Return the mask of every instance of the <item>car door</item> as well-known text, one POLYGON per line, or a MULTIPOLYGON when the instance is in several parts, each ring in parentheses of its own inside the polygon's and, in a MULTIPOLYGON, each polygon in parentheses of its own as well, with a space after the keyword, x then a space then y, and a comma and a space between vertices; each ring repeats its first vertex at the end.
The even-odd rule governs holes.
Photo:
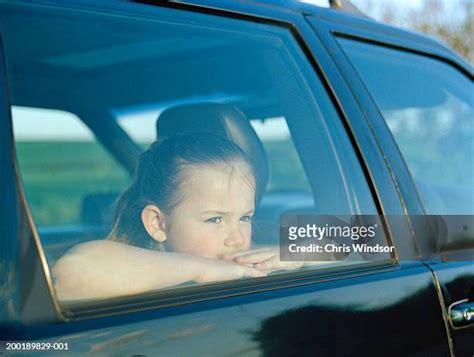
MULTIPOLYGON (((451 352, 435 279, 428 267, 417 260, 417 253, 395 179, 355 97, 324 46, 303 17, 291 12, 236 5, 243 18, 230 8, 209 13, 198 5, 181 8, 119 3, 47 5, 31 3, 1 4, 0 15, 4 30, 14 141, 2 155, 2 163, 18 166, 17 185, 25 191, 15 208, 27 213, 18 232, 14 220, 5 221, 7 250, 19 250, 22 268, 12 268, 11 274, 20 276, 13 286, 13 294, 22 294, 19 307, 21 317, 2 315, 2 340, 10 342, 8 350, 56 350, 78 353, 161 355, 445 355, 451 352), (73 160, 81 174, 104 170, 103 152, 77 147, 103 147, 105 142, 119 142, 125 133, 147 147, 153 140, 156 116, 163 104, 174 105, 192 100, 236 106, 247 116, 267 153, 272 175, 255 217, 263 231, 262 242, 278 242, 281 218, 287 214, 336 215, 382 215, 381 240, 396 251, 339 261, 327 267, 288 271, 262 278, 183 287, 95 301, 62 302, 56 297, 53 273, 57 245, 74 236, 89 239, 90 225, 78 215, 83 195, 96 192, 98 185, 83 193, 91 178, 63 172, 73 160), (86 138, 64 124, 71 112, 86 131, 86 138), (40 126, 47 128, 45 136, 38 136, 40 126), (44 189, 52 195, 43 198, 44 189), (15 149, 16 158, 8 154, 15 149), (61 203, 63 210, 54 211, 61 203)), ((9 117, 2 121, 2 134, 12 125, 9 117)), ((112 170, 103 183, 106 187, 117 174, 112 170)), ((127 187, 114 181, 118 191, 127 187)))
POLYGON ((472 189, 473 175, 473 157, 472 144, 474 135, 473 118, 474 99, 472 95, 473 84, 472 67, 443 46, 409 34, 401 34, 396 30, 369 23, 365 29, 354 21, 338 25, 331 25, 326 29, 313 19, 308 19, 328 48, 337 53, 336 60, 350 86, 364 107, 368 119, 377 136, 385 138, 379 144, 387 154, 388 161, 401 192, 422 258, 433 272, 436 282, 445 320, 449 326, 449 330, 452 353, 461 356, 470 356, 473 352, 472 342, 473 332, 471 318, 474 264, 473 259, 473 228, 474 193, 472 189))

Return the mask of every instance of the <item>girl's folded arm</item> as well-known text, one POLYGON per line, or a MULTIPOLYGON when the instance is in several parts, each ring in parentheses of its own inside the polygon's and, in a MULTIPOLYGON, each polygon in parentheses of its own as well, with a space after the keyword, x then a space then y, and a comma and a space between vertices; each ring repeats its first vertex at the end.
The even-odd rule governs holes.
POLYGON ((195 256, 182 253, 161 252, 140 248, 109 240, 101 240, 84 243, 76 246, 59 259, 53 268, 53 275, 55 279, 55 289, 59 300, 64 301, 92 299, 101 299, 141 293, 165 288, 192 281, 201 283, 221 281, 249 277, 261 277, 267 274, 248 266, 216 259, 195 256))
POLYGON ((55 287, 58 299, 63 301, 67 300, 98 299, 140 293, 146 291, 164 288, 199 279, 199 260, 191 256, 179 253, 171 253, 154 251, 135 247, 121 243, 107 240, 86 242, 73 248, 57 261, 53 268, 53 274, 55 281, 55 287))

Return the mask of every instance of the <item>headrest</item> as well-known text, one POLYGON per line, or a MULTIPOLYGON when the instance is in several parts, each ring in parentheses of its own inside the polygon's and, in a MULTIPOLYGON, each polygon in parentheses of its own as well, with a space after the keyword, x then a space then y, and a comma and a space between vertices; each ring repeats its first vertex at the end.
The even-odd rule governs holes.
POLYGON ((234 106, 215 103, 201 103, 199 104, 189 104, 168 108, 161 113, 156 123, 157 135, 158 140, 177 134, 206 133, 217 134, 223 136, 237 144, 253 161, 258 178, 257 197, 261 197, 267 185, 269 172, 267 157, 261 142, 244 113, 234 106))

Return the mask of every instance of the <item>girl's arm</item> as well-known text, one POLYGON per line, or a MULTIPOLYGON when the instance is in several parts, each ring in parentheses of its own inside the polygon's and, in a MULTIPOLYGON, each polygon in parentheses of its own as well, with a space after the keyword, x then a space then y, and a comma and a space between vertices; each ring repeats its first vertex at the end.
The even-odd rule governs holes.
POLYGON ((55 279, 55 288, 59 301, 91 299, 101 299, 119 296, 135 294, 165 288, 187 282, 211 282, 250 277, 257 277, 267 275, 257 269, 247 266, 215 259, 204 258, 180 253, 161 252, 139 248, 113 241, 101 240, 80 244, 73 248, 57 261, 53 268, 53 275, 55 279))

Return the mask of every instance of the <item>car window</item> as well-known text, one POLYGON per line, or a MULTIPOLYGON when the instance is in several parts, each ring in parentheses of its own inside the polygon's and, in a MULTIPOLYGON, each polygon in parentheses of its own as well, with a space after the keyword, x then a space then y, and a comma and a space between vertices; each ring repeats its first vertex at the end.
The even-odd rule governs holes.
POLYGON ((363 80, 379 108, 396 141, 416 184, 427 213, 447 215, 472 215, 474 211, 474 134, 474 94, 472 80, 453 67, 438 60, 415 54, 346 39, 338 39, 340 43, 363 80))
POLYGON ((93 133, 76 115, 64 111, 39 108, 12 106, 12 116, 19 169, 23 183, 36 224, 42 229, 49 227, 68 226, 75 226, 87 223, 88 218, 84 210, 88 200, 94 195, 105 194, 123 189, 129 182, 128 174, 96 140, 93 133))
POLYGON ((274 26, 152 7, 150 19, 132 15, 133 11, 122 17, 63 9, 39 9, 29 12, 19 7, 3 19, 18 160, 23 183, 35 223, 46 228, 40 231, 40 238, 48 257, 58 298, 64 302, 99 299, 206 283, 291 273, 297 270, 314 270, 382 260, 390 263, 393 250, 388 244, 381 225, 377 235, 367 236, 367 227, 355 233, 354 215, 374 215, 378 213, 365 177, 345 129, 323 85, 288 30, 274 26), (344 233, 349 242, 363 237, 373 245, 384 245, 383 249, 363 253, 349 250, 336 238, 344 233), (325 231, 318 237, 335 250, 319 254, 302 239, 295 242, 295 234, 318 241, 313 228, 317 222, 325 231), (125 157, 134 157, 132 153, 139 153, 132 171, 124 165, 125 157), (26 130, 23 124, 36 135, 29 136, 30 151, 25 145, 26 130), (43 131, 50 139, 48 150, 39 149, 44 142, 43 131), (299 254, 280 255, 282 249, 295 249, 299 254), (62 197, 63 207, 54 200, 55 196, 62 197), (66 121, 74 122, 75 127, 67 127, 66 121), (298 245, 306 245, 308 249, 296 249, 298 245), (73 231, 64 227, 75 224, 73 231))

